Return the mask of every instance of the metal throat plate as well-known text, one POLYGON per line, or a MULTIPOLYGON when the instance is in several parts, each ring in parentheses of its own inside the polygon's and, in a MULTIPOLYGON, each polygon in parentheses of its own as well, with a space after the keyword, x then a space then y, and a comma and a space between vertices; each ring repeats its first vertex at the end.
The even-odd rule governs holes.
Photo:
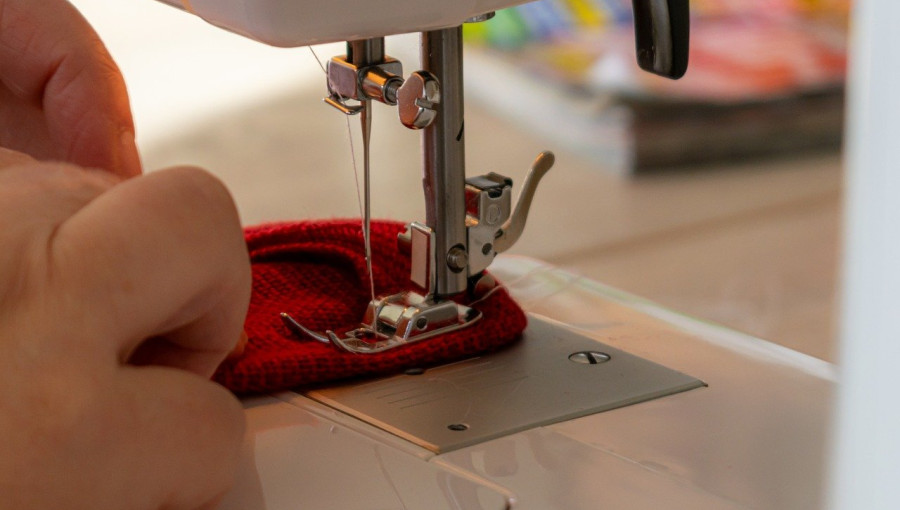
POLYGON ((509 348, 493 354, 427 370, 418 375, 401 375, 375 380, 307 391, 307 396, 439 454, 532 428, 618 408, 705 386, 702 381, 580 335, 531 315, 524 338, 509 348))

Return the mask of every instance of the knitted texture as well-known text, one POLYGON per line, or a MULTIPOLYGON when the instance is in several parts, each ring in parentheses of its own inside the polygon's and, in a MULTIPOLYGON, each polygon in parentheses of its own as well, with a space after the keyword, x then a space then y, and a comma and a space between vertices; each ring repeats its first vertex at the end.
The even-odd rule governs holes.
MULTIPOLYGON (((279 313, 286 312, 310 330, 322 332, 329 329, 340 332, 359 326, 370 298, 369 283, 359 222, 334 220, 267 225, 246 229, 245 234, 252 262, 253 284, 250 306, 245 328, 250 339, 242 357, 222 364, 214 379, 238 394, 276 391, 351 377, 392 374, 410 368, 449 362, 495 350, 516 340, 526 326, 526 316, 504 289, 499 289, 473 306, 483 313, 482 319, 467 328, 376 354, 353 354, 295 334, 282 323, 279 313)), ((372 253, 375 288, 378 295, 387 295, 409 289, 410 262, 408 256, 401 256, 397 248, 397 235, 405 227, 400 222, 372 222, 372 253)))

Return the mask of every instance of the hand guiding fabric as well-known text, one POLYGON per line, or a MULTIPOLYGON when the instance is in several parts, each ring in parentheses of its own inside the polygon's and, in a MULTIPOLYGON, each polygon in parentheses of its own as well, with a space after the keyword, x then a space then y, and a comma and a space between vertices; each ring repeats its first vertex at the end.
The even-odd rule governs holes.
POLYGON ((249 300, 250 270, 246 247, 234 203, 224 185, 205 171, 185 166, 142 175, 123 78, 94 31, 66 0, 0 0, 0 489, 0 509, 100 509, 193 510, 211 508, 232 482, 244 429, 243 412, 236 398, 208 378, 225 358, 241 348, 242 328, 249 300))

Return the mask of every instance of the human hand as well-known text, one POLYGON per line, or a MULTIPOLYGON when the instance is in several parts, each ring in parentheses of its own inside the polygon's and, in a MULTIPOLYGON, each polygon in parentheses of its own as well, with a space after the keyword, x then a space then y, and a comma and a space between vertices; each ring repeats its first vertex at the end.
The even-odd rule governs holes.
POLYGON ((141 171, 141 164, 135 144, 134 127, 125 86, 119 70, 95 32, 74 7, 67 0, 0 0, 0 146, 24 152, 38 159, 65 161, 86 167, 100 168, 124 177, 138 175, 141 171))
POLYGON ((235 397, 207 379, 239 339, 249 299, 250 268, 235 208, 225 188, 209 174, 190 168, 171 169, 124 181, 107 173, 66 164, 37 162, 25 155, 0 148, 0 328, 0 509, 210 509, 232 479, 243 433, 243 413, 235 397))

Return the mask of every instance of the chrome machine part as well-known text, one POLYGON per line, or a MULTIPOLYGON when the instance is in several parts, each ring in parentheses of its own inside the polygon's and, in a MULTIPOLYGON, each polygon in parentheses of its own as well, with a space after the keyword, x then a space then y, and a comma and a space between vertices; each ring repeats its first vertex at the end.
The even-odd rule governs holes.
POLYGON ((411 249, 411 281, 426 291, 424 295, 410 291, 374 300, 369 305, 363 326, 345 334, 343 339, 330 334, 332 342, 353 353, 374 353, 464 328, 480 319, 481 313, 448 299, 468 290, 469 262, 465 199, 465 154, 463 108, 462 28, 457 27, 422 33, 421 52, 424 71, 412 74, 410 85, 405 84, 397 90, 402 116, 414 127, 423 127, 424 186, 426 206, 426 224, 411 223, 406 235, 400 235, 401 245, 405 239, 411 249))
POLYGON ((401 79, 402 64, 385 55, 383 38, 349 42, 346 56, 332 58, 328 66, 329 104, 348 114, 361 114, 365 157, 365 189, 364 235, 367 248, 367 261, 371 261, 369 250, 370 200, 369 191, 369 140, 371 125, 371 104, 373 100, 397 106, 401 122, 412 129, 423 129, 423 156, 426 223, 412 223, 398 241, 411 255, 411 282, 425 292, 408 291, 382 298, 373 298, 361 327, 338 336, 330 330, 323 335, 311 331, 287 317, 282 317, 294 332, 358 353, 373 353, 465 327, 480 319, 480 314, 449 299, 468 290, 493 260, 497 253, 510 247, 521 235, 537 184, 553 163, 553 153, 543 152, 536 161, 523 189, 515 213, 511 209, 511 179, 495 174, 465 180, 464 107, 462 53, 462 27, 458 27, 422 33, 421 48, 423 71, 414 72, 405 80, 401 79), (349 100, 359 101, 359 105, 348 105, 349 100))
POLYGON ((557 324, 531 316, 524 340, 488 357, 472 359, 428 370, 422 375, 400 375, 357 384, 349 384, 312 390, 308 396, 432 451, 441 454, 517 432, 621 407, 703 387, 705 383, 695 378, 562 328, 557 324))
MULTIPOLYGON (((366 317, 373 322, 347 334, 345 341, 330 331, 326 339, 352 352, 375 352, 471 324, 473 315, 451 301, 452 297, 473 289, 496 255, 511 248, 523 232, 538 183, 554 164, 553 153, 543 151, 534 163, 521 192, 515 211, 511 210, 511 180, 496 173, 465 180, 465 149, 462 26, 421 33, 422 69, 403 81, 401 64, 385 55, 383 37, 348 43, 347 56, 333 58, 328 67, 330 97, 325 101, 346 114, 363 113, 363 132, 366 155, 366 193, 365 232, 368 247, 369 205, 368 182, 369 176, 368 143, 371 124, 370 107, 372 100, 397 106, 402 124, 413 129, 423 129, 423 180, 426 208, 426 224, 412 223, 398 242, 411 253, 411 281, 425 291, 424 295, 410 291, 379 299, 372 298, 366 317), (358 100, 361 105, 348 105, 347 100, 358 100), (437 316, 440 327, 430 328, 437 316)), ((644 69, 673 79, 682 76, 687 68, 689 19, 688 0, 633 0, 638 62, 644 69)), ((469 23, 490 19, 491 13, 468 18, 469 23)))
POLYGON ((508 219, 511 213, 512 196, 512 180, 502 175, 491 173, 486 175, 470 178, 466 182, 467 231, 470 250, 469 263, 469 276, 473 276, 482 272, 490 265, 496 255, 494 243, 503 225, 508 219))
POLYGON ((431 125, 437 116, 437 105, 441 100, 440 86, 436 77, 426 71, 418 71, 411 74, 397 89, 395 93, 398 109, 398 113, 402 124, 411 129, 423 129, 431 125))
MULTIPOLYGON (((371 85, 379 83, 386 87, 392 79, 399 80, 397 76, 384 69, 387 58, 384 51, 384 38, 377 38, 348 42, 346 57, 352 67, 359 68, 356 93, 362 107, 360 112, 363 147, 364 173, 363 235, 366 263, 371 292, 371 298, 375 300, 375 293, 372 261, 371 238, 371 152, 372 102, 373 98, 385 102, 384 89, 371 85), (370 79, 371 75, 378 79, 370 79)), ((402 69, 398 61, 395 66, 392 61, 391 68, 402 73, 402 69)))
POLYGON ((511 209, 511 196, 512 182, 509 178, 493 173, 468 179, 466 190, 467 224, 470 255, 469 276, 477 276, 489 266, 497 254, 508 250, 520 237, 524 229, 537 186, 556 161, 553 152, 543 151, 535 160, 522 188, 515 210, 511 209))
POLYGON ((402 63, 384 54, 384 38, 376 38, 347 42, 347 55, 332 58, 327 64, 327 83, 329 94, 325 102, 346 114, 352 115, 360 113, 365 107, 365 101, 373 100, 392 105, 396 104, 396 90, 402 82, 402 63), (347 104, 349 100, 360 101, 359 105, 347 104))
POLYGON ((285 326, 300 337, 308 337, 321 343, 332 344, 331 337, 334 334, 330 330, 324 335, 318 333, 305 327, 291 315, 283 312, 280 316, 285 326))
POLYGON ((522 188, 515 210, 508 221, 504 224, 494 244, 494 248, 497 253, 501 253, 507 250, 518 241, 524 229, 536 189, 541 180, 553 166, 555 162, 555 156, 552 152, 546 151, 539 154, 535 160, 522 188))
POLYGON ((280 315, 283 322, 297 336, 332 345, 343 351, 359 354, 373 354, 461 329, 480 320, 482 315, 478 310, 447 300, 436 302, 428 299, 423 295, 410 291, 370 301, 363 323, 358 327, 338 334, 328 329, 324 334, 309 330, 286 312, 280 315))
POLYGON ((329 96, 325 101, 345 114, 361 114, 365 160, 365 191, 364 236, 367 262, 371 264, 370 240, 369 145, 371 126, 371 104, 373 100, 398 107, 401 121, 410 128, 424 130, 427 225, 411 224, 407 236, 413 262, 410 280, 425 291, 425 295, 410 291, 378 299, 373 295, 363 325, 340 336, 329 330, 323 335, 309 330, 284 313, 281 318, 295 332, 355 353, 374 353, 468 326, 481 318, 478 312, 446 298, 466 291, 469 261, 466 244, 466 223, 464 199, 465 168, 464 164, 461 27, 422 34, 423 63, 427 70, 413 73, 407 81, 402 78, 402 64, 385 55, 383 37, 347 43, 347 55, 333 58, 327 67, 329 96), (452 94, 442 102, 441 77, 451 86, 452 94), (348 104, 350 100, 359 101, 358 105, 348 104))
POLYGON ((489 11, 489 12, 482 14, 470 17, 471 18, 466 19, 465 23, 478 23, 490 20, 495 17, 495 11, 489 11))
POLYGON ((426 207, 426 224, 434 233, 434 270, 435 274, 434 297, 439 299, 459 294, 467 290, 467 272, 451 266, 448 257, 461 249, 467 251, 465 196, 465 152, 463 91, 462 30, 462 26, 423 33, 421 40, 421 57, 424 70, 434 75, 441 84, 442 91, 435 121, 424 130, 423 138, 424 160, 424 188, 426 207))

